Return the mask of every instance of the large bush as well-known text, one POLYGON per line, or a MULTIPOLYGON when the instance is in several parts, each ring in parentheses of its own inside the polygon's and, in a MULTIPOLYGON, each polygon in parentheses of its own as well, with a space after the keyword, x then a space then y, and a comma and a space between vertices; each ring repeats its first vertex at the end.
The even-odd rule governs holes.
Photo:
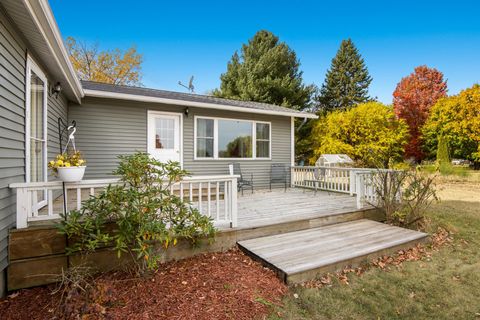
POLYGON ((319 119, 312 130, 312 136, 314 156, 311 160, 312 164, 321 154, 330 153, 345 153, 366 166, 376 166, 379 160, 385 168, 393 161, 401 159, 403 155, 408 136, 408 128, 404 121, 397 119, 391 107, 382 104, 378 102, 368 102, 356 106, 345 111, 334 111, 319 119))
POLYGON ((446 98, 440 100, 432 107, 430 115, 423 129, 423 137, 425 144, 425 148, 430 156, 434 156, 437 149, 438 139, 441 135, 448 141, 450 149, 451 157, 468 159, 476 162, 477 167, 480 166, 480 85, 477 84, 472 87, 461 92, 457 95, 446 98))
POLYGON ((167 249, 171 244, 175 245, 180 238, 187 239, 195 243, 199 237, 210 237, 214 235, 215 230, 210 219, 170 192, 170 186, 184 177, 188 173, 179 167, 178 163, 173 162, 163 163, 153 159, 147 153, 137 153, 133 155, 120 156, 120 163, 114 174, 120 176, 121 185, 110 185, 106 190, 84 202, 81 211, 71 211, 59 226, 60 231, 73 240, 68 252, 75 252, 88 253, 106 245, 113 245, 119 256, 124 253, 130 254, 140 270, 156 268, 162 256, 163 250, 167 249))

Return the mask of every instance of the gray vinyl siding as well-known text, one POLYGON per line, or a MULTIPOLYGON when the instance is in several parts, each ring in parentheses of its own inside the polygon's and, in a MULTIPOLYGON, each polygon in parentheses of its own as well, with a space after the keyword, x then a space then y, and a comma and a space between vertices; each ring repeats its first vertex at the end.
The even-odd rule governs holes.
POLYGON ((16 211, 16 200, 14 192, 8 187, 10 183, 25 181, 25 156, 24 143, 25 137, 24 133, 25 111, 25 68, 26 64, 25 57, 26 48, 21 41, 17 40, 18 36, 4 14, 0 5, 0 271, 4 269, 8 263, 7 251, 8 239, 8 230, 14 226, 16 211))
MULTIPOLYGON (((228 164, 235 161, 241 162, 242 170, 247 174, 253 174, 255 187, 263 188, 268 186, 270 167, 271 163, 283 163, 290 164, 291 156, 291 118, 287 117, 234 112, 190 107, 188 117, 183 116, 183 167, 194 175, 228 174, 228 164), (203 116, 265 121, 271 122, 272 138, 272 155, 271 160, 194 160, 194 116, 203 116)), ((86 178, 90 179, 112 177, 111 173, 116 167, 118 155, 132 153, 136 151, 147 151, 147 111, 152 110, 183 113, 186 107, 149 103, 144 103, 90 98, 83 101, 81 106, 73 104, 69 106, 69 121, 76 120, 78 129, 76 137, 77 147, 82 151, 87 161, 86 178)))
MULTIPOLYGON (((0 4, 0 271, 4 269, 8 263, 7 249, 8 241, 8 230, 15 226, 16 208, 16 196, 14 190, 9 189, 9 184, 16 182, 25 182, 25 96, 26 58, 28 47, 21 36, 7 17, 0 4)), ((57 118, 62 117, 66 122, 67 118, 68 103, 63 96, 59 94, 59 97, 49 96, 47 106, 47 159, 53 158, 58 151, 58 141, 57 118)), ((55 180, 53 176, 49 174, 48 180, 55 180)), ((55 80, 49 78, 49 84, 55 80)))

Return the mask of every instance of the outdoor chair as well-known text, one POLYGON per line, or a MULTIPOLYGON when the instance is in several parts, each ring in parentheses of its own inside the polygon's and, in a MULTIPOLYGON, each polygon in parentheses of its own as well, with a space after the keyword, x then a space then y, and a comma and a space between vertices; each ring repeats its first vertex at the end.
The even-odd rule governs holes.
MULTIPOLYGON (((314 187, 315 194, 316 194, 319 186, 319 183, 327 181, 326 180, 326 170, 325 168, 321 168, 315 167, 313 174, 313 179, 308 179, 304 181, 307 182, 313 183, 314 187)), ((304 191, 305 193, 305 188, 304 191)))
POLYGON ((287 189, 288 175, 288 167, 286 164, 282 163, 273 163, 275 164, 271 164, 270 179, 270 192, 272 189, 272 183, 283 183, 285 187, 285 193, 287 189))
POLYGON ((251 189, 253 195, 253 189, 254 191, 253 184, 253 173, 252 175, 251 173, 249 178, 244 174, 242 172, 241 168, 240 163, 233 163, 229 165, 233 168, 233 174, 236 175, 240 176, 237 180, 237 191, 241 191, 242 195, 245 188, 250 189, 251 189))

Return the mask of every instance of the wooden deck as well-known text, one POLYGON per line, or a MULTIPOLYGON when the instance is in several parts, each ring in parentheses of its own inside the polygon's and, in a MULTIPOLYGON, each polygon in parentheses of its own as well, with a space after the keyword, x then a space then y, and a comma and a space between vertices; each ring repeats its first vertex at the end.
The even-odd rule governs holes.
POLYGON ((396 227, 365 219, 293 232, 252 239, 238 242, 239 247, 248 254, 276 271, 279 276, 287 283, 296 283, 315 278, 319 274, 340 269, 347 265, 355 265, 367 259, 398 250, 403 247, 408 247, 427 238, 427 234, 402 228, 396 227))
POLYGON ((275 189, 271 191, 264 190, 256 191, 252 194, 248 191, 238 197, 238 228, 246 228, 259 227, 269 225, 317 218, 338 215, 358 211, 355 197, 346 194, 331 192, 320 191, 316 193, 310 190, 295 188, 289 188, 286 192, 282 189, 275 189))

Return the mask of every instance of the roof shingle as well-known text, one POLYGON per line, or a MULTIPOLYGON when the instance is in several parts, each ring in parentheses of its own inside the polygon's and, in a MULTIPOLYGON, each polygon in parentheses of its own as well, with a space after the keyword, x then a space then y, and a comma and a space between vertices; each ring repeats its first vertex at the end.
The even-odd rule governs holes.
POLYGON ((149 97, 185 101, 201 103, 213 104, 221 106, 226 106, 243 108, 256 110, 269 111, 273 114, 278 113, 288 113, 298 117, 311 117, 315 114, 296 110, 271 104, 261 103, 257 102, 236 100, 220 98, 212 96, 177 92, 155 89, 129 86, 117 85, 88 81, 82 81, 82 85, 84 89, 89 90, 102 91, 112 93, 126 94, 149 97))

